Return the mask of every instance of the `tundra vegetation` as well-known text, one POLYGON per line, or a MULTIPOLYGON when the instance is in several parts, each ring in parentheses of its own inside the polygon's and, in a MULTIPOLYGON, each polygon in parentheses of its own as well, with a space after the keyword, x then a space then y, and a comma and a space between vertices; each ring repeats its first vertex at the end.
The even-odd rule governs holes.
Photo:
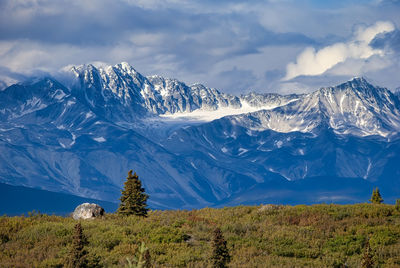
MULTIPOLYGON (((143 242, 148 252, 145 254, 151 256, 149 267, 213 267, 214 230, 220 229, 226 244, 230 262, 226 262, 227 267, 344 267, 359 267, 371 264, 375 267, 398 267, 400 263, 400 212, 395 205, 381 204, 362 204, 348 205, 321 204, 309 206, 302 205, 294 206, 241 206, 216 209, 210 208, 189 211, 185 210, 164 211, 154 210, 148 211, 147 217, 123 216, 117 214, 107 214, 99 219, 79 221, 85 238, 84 248, 85 263, 91 267, 129 267, 129 263, 141 256, 140 252, 143 242)), ((0 216, 0 267, 61 267, 67 263, 77 237, 76 227, 77 222, 70 217, 63 217, 31 213, 29 217, 22 216, 14 217, 0 216)))

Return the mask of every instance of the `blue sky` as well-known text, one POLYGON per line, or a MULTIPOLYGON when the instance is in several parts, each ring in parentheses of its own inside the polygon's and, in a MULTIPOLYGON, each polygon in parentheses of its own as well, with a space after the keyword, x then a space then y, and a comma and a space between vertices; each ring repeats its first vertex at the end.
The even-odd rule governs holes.
POLYGON ((12 1, 2 0, 0 4, 0 82, 0 86, 21 80, 30 75, 39 75, 43 73, 58 73, 64 66, 88 63, 104 64, 114 64, 124 61, 128 62, 144 75, 157 74, 181 80, 189 84, 197 82, 229 92, 238 94, 250 91, 287 93, 312 91, 322 86, 334 85, 355 76, 364 76, 373 83, 393 89, 400 87, 400 1, 393 0, 353 1, 281 0, 250 1, 226 0, 215 1, 153 0, 89 0, 85 1, 71 0, 28 0, 12 1))

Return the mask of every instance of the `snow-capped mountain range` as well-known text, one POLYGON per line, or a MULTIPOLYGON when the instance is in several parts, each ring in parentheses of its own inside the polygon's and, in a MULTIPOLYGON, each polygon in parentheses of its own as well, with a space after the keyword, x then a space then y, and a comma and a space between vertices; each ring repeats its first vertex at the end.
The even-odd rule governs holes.
POLYGON ((175 79, 169 79, 158 76, 153 76, 145 77, 139 73, 131 66, 127 63, 122 63, 114 66, 103 67, 98 69, 92 65, 84 65, 76 67, 72 67, 70 71, 75 75, 72 84, 75 94, 86 100, 93 108, 98 107, 104 108, 110 106, 114 109, 116 105, 123 106, 127 113, 134 111, 142 111, 138 114, 143 117, 144 113, 156 115, 182 113, 189 113, 197 110, 210 111, 214 111, 223 108, 241 109, 244 105, 255 109, 276 107, 289 102, 297 97, 296 95, 282 96, 275 94, 267 94, 263 95, 254 93, 239 97, 222 93, 215 89, 206 87, 201 84, 194 84, 190 86, 175 79))
POLYGON ((144 77, 126 62, 112 66, 99 68, 89 65, 71 67, 60 80, 50 77, 32 79, 9 87, 0 93, 0 182, 62 192, 116 202, 128 170, 133 169, 138 173, 150 195, 150 206, 157 208, 191 208, 220 205, 265 202, 279 203, 336 202, 365 201, 373 186, 380 186, 390 201, 400 194, 400 168, 397 164, 400 159, 400 96, 386 89, 371 85, 363 78, 355 78, 338 86, 322 88, 309 94, 289 95, 251 93, 239 96, 230 95, 200 84, 188 85, 175 79, 169 79, 158 76, 144 77))
POLYGON ((304 95, 297 100, 288 104, 272 110, 264 110, 248 115, 236 116, 233 120, 238 123, 255 130, 263 130, 270 129, 279 132, 292 132, 296 131, 305 132, 312 132, 313 129, 323 124, 325 124, 334 130, 337 134, 350 134, 358 136, 364 136, 377 135, 385 137, 395 134, 400 130, 400 103, 398 98, 387 89, 372 86, 363 78, 354 78, 352 80, 335 87, 322 88, 310 94, 304 95))

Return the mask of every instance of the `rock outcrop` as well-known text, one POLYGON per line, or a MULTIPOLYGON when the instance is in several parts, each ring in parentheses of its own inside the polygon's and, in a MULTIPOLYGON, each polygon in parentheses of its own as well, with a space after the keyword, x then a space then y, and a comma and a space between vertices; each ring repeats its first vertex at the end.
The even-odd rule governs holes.
POLYGON ((91 203, 93 204, 88 203, 84 203, 80 205, 74 210, 72 217, 76 220, 81 219, 93 219, 99 217, 100 217, 105 214, 103 213, 105 212, 103 208, 97 204, 91 203))

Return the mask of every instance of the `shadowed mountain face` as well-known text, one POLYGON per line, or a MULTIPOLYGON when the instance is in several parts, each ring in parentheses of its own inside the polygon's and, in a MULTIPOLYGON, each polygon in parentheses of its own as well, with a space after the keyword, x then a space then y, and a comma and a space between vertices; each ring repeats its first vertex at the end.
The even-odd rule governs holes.
POLYGON ((61 83, 52 78, 42 78, 11 86, 0 93, 0 182, 116 202, 128 170, 135 169, 150 196, 149 203, 152 208, 188 208, 268 202, 275 203, 354 202, 366 201, 373 187, 379 186, 386 201, 392 201, 400 195, 400 141, 398 133, 400 129, 400 98, 385 89, 373 86, 362 78, 357 78, 335 87, 324 88, 305 95, 251 94, 239 96, 228 95, 199 84, 189 86, 179 81, 156 76, 144 77, 125 62, 99 70, 91 65, 71 68, 69 80, 61 83), (196 117, 199 113, 215 120, 207 122, 196 117), (233 114, 221 118, 219 114, 233 114))

